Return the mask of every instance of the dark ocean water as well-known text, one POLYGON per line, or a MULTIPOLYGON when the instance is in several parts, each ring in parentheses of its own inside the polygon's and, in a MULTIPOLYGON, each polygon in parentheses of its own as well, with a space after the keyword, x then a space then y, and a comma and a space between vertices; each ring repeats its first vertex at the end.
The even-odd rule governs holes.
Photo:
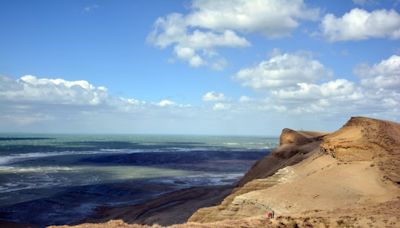
POLYGON ((167 192, 194 186, 219 185, 235 183, 251 166, 254 162, 264 156, 277 145, 278 138, 211 136, 164 136, 132 135, 54 135, 0 134, 0 219, 42 225, 75 223, 91 214, 97 206, 113 206, 139 203, 167 192))

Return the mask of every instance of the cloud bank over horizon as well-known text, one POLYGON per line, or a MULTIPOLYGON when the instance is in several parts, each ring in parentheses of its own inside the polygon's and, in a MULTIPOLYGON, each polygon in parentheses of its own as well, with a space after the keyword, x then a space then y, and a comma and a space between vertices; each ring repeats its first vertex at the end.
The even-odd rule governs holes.
MULTIPOLYGON (((0 114, 0 127, 7 128, 8 124, 22 127, 46 123, 59 124, 66 120, 79 124, 83 122, 89 123, 97 118, 103 123, 114 123, 113 132, 130 132, 134 129, 139 133, 150 129, 148 122, 164 125, 169 122, 172 127, 163 133, 171 133, 180 128, 184 132, 184 125, 193 121, 217 123, 221 121, 225 124, 236 122, 236 128, 246 127, 253 120, 282 115, 292 118, 298 118, 304 115, 316 115, 324 119, 347 118, 351 115, 361 115, 386 118, 399 121, 400 103, 400 56, 394 55, 373 65, 361 64, 355 67, 354 71, 360 79, 359 84, 342 78, 334 78, 332 71, 327 69, 323 64, 309 56, 298 54, 282 53, 265 60, 254 66, 239 70, 232 78, 243 85, 253 89, 260 95, 255 97, 242 96, 238 99, 234 99, 220 92, 211 91, 198 98, 204 105, 194 106, 190 104, 183 104, 167 99, 163 99, 157 102, 153 101, 143 101, 138 99, 126 97, 119 97, 109 93, 106 87, 93 85, 89 82, 83 80, 77 81, 69 81, 62 79, 39 78, 31 75, 26 75, 16 80, 4 76, 0 76, 0 107, 4 110, 0 114), (138 123, 146 124, 142 128, 138 128, 138 123)), ((198 134, 207 134, 207 131, 199 131, 198 134)), ((216 124, 214 128, 218 128, 220 124, 216 124)))

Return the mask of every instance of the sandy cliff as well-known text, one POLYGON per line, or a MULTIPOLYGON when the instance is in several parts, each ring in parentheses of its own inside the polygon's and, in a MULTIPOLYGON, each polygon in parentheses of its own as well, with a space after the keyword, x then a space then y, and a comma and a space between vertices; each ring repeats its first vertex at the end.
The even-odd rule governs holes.
POLYGON ((396 183, 400 184, 400 124, 392 122, 360 117, 353 117, 339 130, 326 136, 321 146, 321 150, 329 154, 336 159, 342 162, 368 161, 372 161, 374 165, 377 165, 384 174, 384 178, 396 183))
MULTIPOLYGON (((173 227, 249 227, 310 226, 332 227, 353 226, 400 227, 400 125, 392 122, 360 117, 353 117, 338 131, 331 133, 296 131, 288 129, 283 130, 280 139, 280 146, 269 155, 256 163, 243 178, 232 192, 219 205, 200 209, 191 216, 187 224, 179 225, 173 227), (270 220, 265 217, 267 210, 273 210, 276 215, 275 219, 270 220)), ((129 226, 124 223, 115 221, 107 225, 129 226)))
POLYGON ((259 161, 245 176, 239 184, 239 187, 218 206, 199 210, 188 220, 192 222, 211 222, 234 218, 246 218, 250 216, 263 216, 269 208, 274 210, 276 214, 283 216, 309 216, 316 212, 320 215, 324 214, 332 217, 332 211, 348 210, 362 208, 384 207, 385 202, 392 203, 398 201, 400 194, 399 187, 400 163, 400 125, 396 123, 360 117, 353 117, 340 129, 334 133, 328 134, 313 132, 298 132, 284 128, 281 136, 280 145, 271 155, 259 161))

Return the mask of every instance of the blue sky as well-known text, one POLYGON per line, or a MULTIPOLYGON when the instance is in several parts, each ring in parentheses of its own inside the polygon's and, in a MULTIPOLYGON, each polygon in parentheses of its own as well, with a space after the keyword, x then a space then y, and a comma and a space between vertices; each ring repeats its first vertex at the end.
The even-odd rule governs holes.
POLYGON ((395 0, 377 1, 372 0, 314 1, 241 0, 223 1, 194 0, 178 1, 146 0, 130 1, 79 1, 71 0, 49 1, 40 0, 36 1, 5 0, 0 3, 0 130, 7 132, 113 133, 194 134, 241 134, 278 135, 282 127, 323 130, 333 130, 339 127, 352 115, 362 115, 399 121, 398 112, 400 108, 400 2, 395 0))

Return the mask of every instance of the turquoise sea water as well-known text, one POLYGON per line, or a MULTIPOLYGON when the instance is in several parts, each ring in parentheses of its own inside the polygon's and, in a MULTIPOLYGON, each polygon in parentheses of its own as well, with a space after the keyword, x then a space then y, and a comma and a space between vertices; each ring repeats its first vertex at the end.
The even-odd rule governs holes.
POLYGON ((254 162, 267 154, 269 150, 277 145, 278 138, 256 137, 221 136, 167 136, 145 135, 74 135, 0 134, 0 219, 26 222, 43 225, 54 224, 64 224, 68 221, 77 221, 83 218, 96 207, 137 203, 165 192, 195 186, 231 184, 238 180, 250 167, 254 162), (37 214, 34 218, 24 211, 23 208, 35 208, 37 214))

